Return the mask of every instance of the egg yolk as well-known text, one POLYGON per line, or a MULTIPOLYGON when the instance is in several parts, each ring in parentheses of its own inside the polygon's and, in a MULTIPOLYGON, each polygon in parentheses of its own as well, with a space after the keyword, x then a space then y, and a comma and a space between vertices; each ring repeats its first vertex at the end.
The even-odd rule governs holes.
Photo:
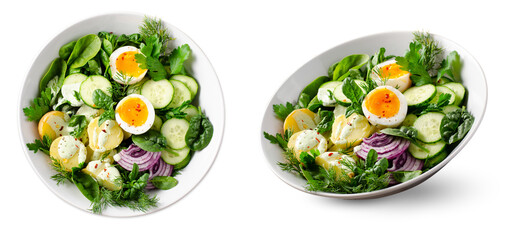
POLYGON ((127 76, 137 77, 141 75, 142 73, 146 71, 146 69, 143 69, 139 67, 139 65, 136 60, 135 55, 139 53, 135 51, 127 51, 129 52, 124 52, 117 57, 116 62, 116 67, 117 71, 122 73, 127 76))
POLYGON ((132 126, 140 126, 144 124, 147 120, 148 116, 148 112, 147 105, 139 98, 130 98, 123 102, 116 111, 117 111, 121 119, 128 124, 132 126))
POLYGON ((366 98, 365 103, 367 110, 373 114, 382 118, 389 118, 395 116, 399 112, 400 108, 400 101, 398 97, 395 93, 390 90, 383 88, 372 91, 366 98))
POLYGON ((401 66, 396 63, 392 63, 385 66, 383 66, 379 69, 380 73, 380 77, 385 79, 389 79, 396 78, 400 77, 409 73, 410 72, 405 71, 400 69, 401 66))

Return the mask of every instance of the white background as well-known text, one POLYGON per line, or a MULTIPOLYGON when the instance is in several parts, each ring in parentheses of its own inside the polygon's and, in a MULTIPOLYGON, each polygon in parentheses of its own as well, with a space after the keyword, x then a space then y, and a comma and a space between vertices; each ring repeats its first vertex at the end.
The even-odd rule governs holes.
POLYGON ((185 239, 294 239, 360 238, 379 239, 472 239, 485 238, 519 239, 526 238, 529 212, 527 138, 527 90, 528 22, 527 8, 514 1, 442 1, 241 1, 91 1, 67 1, 11 2, 2 6, 0 43, 1 48, 2 90, 0 95, 4 108, 1 120, 4 132, 1 138, 2 163, 0 209, 0 239, 12 235, 19 239, 31 237, 69 239, 112 239, 130 237, 185 239), (23 153, 16 122, 16 104, 22 83, 33 61, 45 45, 57 34, 74 23, 96 15, 115 12, 134 12, 158 17, 176 26, 191 37, 204 51, 217 71, 224 93, 226 108, 226 123, 223 143, 215 163, 203 181, 187 196, 167 209, 144 216, 129 218, 111 218, 90 214, 67 204, 47 189, 34 172, 23 153), (291 188, 274 175, 265 161, 260 145, 260 124, 267 102, 286 78, 309 59, 332 47, 349 40, 371 34, 396 30, 423 30, 442 35, 460 44, 477 58, 485 72, 489 88, 489 99, 484 121, 468 145, 440 172, 419 186, 399 194, 375 200, 337 200, 314 196, 291 188))

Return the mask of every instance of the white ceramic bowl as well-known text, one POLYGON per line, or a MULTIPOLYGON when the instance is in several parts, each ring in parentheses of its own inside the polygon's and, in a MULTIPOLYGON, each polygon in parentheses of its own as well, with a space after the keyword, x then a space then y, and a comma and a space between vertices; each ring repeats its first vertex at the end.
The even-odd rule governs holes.
MULTIPOLYGON (((415 186, 429 178, 437 172, 456 156, 472 137, 480 125, 485 112, 487 100, 487 86, 484 74, 477 60, 468 52, 457 44, 441 36, 432 34, 435 40, 439 41, 446 53, 455 50, 460 54, 463 66, 462 71, 463 83, 468 90, 468 110, 475 116, 475 121, 470 131, 454 150, 438 165, 418 177, 406 182, 380 190, 366 193, 350 194, 337 194, 321 192, 313 192, 305 190, 306 180, 292 173, 282 171, 278 165, 278 161, 284 161, 281 150, 277 145, 271 144, 268 140, 261 136, 262 149, 273 172, 286 183, 298 190, 321 196, 348 199, 354 199, 377 198, 397 193, 415 186)), ((412 32, 391 32, 372 35, 352 40, 332 48, 310 60, 296 71, 285 81, 272 98, 264 114, 261 132, 275 133, 282 132, 283 122, 274 115, 273 108, 274 104, 297 101, 297 97, 304 87, 316 78, 323 75, 327 75, 328 68, 334 63, 351 54, 364 54, 373 55, 383 46, 386 50, 386 55, 403 56, 413 38, 412 32)))
MULTIPOLYGON (((20 93, 18 117, 21 141, 28 160, 47 187, 59 197, 68 203, 83 210, 88 211, 90 203, 78 190, 73 184, 63 184, 59 186, 50 177, 56 173, 49 165, 49 157, 40 151, 36 154, 28 150, 25 144, 34 142, 39 137, 37 129, 37 123, 27 121, 22 109, 28 106, 32 100, 38 95, 38 84, 40 79, 53 59, 58 57, 58 51, 61 46, 69 42, 91 33, 96 34, 100 31, 114 32, 116 34, 130 34, 138 32, 138 27, 142 22, 145 15, 135 14, 107 14, 90 18, 75 24, 60 33, 48 43, 36 58, 28 73, 20 93)), ((200 85, 200 89, 197 96, 199 104, 214 126, 214 135, 208 147, 195 153, 189 165, 177 177, 178 185, 172 189, 165 191, 153 191, 159 198, 158 207, 148 212, 133 211, 127 208, 108 207, 102 214, 108 216, 120 217, 141 215, 162 209, 176 202, 192 190, 204 177, 214 162, 221 144, 224 129, 225 111, 223 96, 216 72, 204 53, 194 41, 184 33, 171 24, 164 22, 165 25, 176 40, 170 43, 169 48, 188 43, 192 51, 192 59, 186 63, 191 74, 196 78, 200 85)))

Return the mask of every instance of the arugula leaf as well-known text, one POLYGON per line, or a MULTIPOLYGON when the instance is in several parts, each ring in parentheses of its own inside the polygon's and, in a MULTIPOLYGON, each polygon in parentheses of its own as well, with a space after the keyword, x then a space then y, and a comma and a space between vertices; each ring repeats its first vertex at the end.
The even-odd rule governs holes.
POLYGON ((286 118, 290 113, 298 108, 298 106, 291 103, 287 101, 285 105, 281 104, 277 104, 273 105, 273 110, 277 117, 283 120, 287 119, 286 118))
POLYGON ((88 121, 84 115, 73 115, 70 119, 68 123, 68 127, 70 127, 73 129, 70 131, 70 135, 76 138, 81 138, 84 132, 87 127, 89 122, 88 121))
POLYGON ((441 135, 444 141, 450 144, 454 143, 464 138, 464 137, 472 127, 474 121, 474 117, 465 109, 457 109, 453 111, 446 114, 441 121, 440 132, 441 130, 441 135))
POLYGON ((28 121, 36 121, 40 120, 41 117, 49 111, 50 111, 51 107, 53 104, 52 100, 54 96, 52 93, 52 89, 48 87, 48 88, 41 92, 40 97, 35 98, 29 107, 23 108, 23 111, 28 121))
POLYGON ((170 67, 171 72, 170 73, 174 75, 177 74, 181 73, 184 68, 184 63, 191 55, 191 50, 188 44, 183 44, 185 45, 180 46, 172 51, 169 57, 170 67))
POLYGON ((26 146, 27 146, 29 150, 34 151, 34 153, 37 153, 39 150, 49 155, 49 151, 51 144, 53 141, 54 140, 47 136, 49 135, 44 135, 42 140, 36 139, 35 139, 34 143, 27 143, 26 146))

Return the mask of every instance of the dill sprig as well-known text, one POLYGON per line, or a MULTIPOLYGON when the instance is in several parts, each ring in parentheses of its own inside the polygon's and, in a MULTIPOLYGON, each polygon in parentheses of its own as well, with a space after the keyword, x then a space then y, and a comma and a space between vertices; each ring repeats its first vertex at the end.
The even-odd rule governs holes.
POLYGON ((419 50, 419 54, 421 57, 420 62, 425 66, 428 71, 438 67, 439 63, 438 56, 443 52, 443 48, 439 47, 439 43, 433 39, 429 32, 420 32, 418 31, 413 33, 414 37, 414 42, 419 43, 421 47, 419 50))
POLYGON ((139 28, 139 32, 143 39, 147 39, 150 36, 154 35, 158 35, 159 39, 162 44, 161 51, 162 56, 165 52, 169 41, 174 40, 174 38, 170 37, 168 29, 164 26, 161 20, 157 18, 153 18, 145 16, 142 24, 139 28))

